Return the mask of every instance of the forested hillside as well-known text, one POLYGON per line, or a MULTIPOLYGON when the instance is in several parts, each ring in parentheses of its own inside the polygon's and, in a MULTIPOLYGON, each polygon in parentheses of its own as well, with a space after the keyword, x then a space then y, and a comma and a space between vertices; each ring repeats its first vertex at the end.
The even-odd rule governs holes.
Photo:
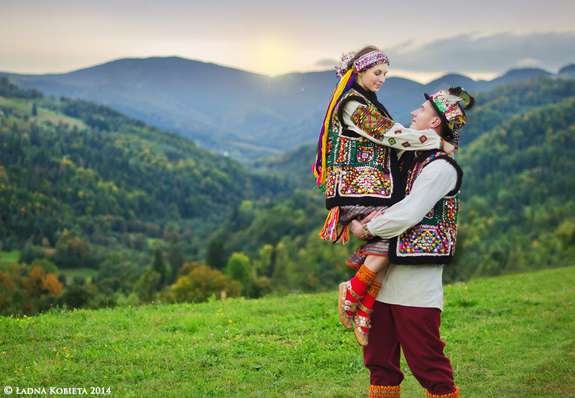
MULTIPOLYGON (((0 283, 6 288, 0 299, 7 313, 32 313, 56 304, 97 307, 104 305, 158 301, 200 301, 220 295, 257 297, 273 292, 330 290, 349 274, 343 263, 355 244, 344 246, 326 243, 317 238, 326 213, 320 191, 314 191, 310 168, 314 150, 309 147, 246 168, 227 158, 206 153, 187 140, 154 129, 104 107, 78 100, 43 98, 38 92, 21 90, 3 80, 0 93, 0 199, 3 205, 0 211, 0 283)), ((447 267, 447 280, 465 280, 474 276, 575 264, 575 203, 573 198, 575 165, 572 155, 575 144, 575 80, 548 78, 518 83, 479 95, 457 157, 465 172, 462 194, 463 200, 456 263, 447 267)))
POLYGON ((121 291, 129 293, 146 268, 155 261, 162 279, 157 288, 174 280, 185 259, 203 259, 208 233, 229 217, 242 200, 258 200, 263 202, 292 192, 283 179, 252 174, 234 160, 204 151, 187 139, 157 130, 108 108, 80 100, 45 98, 38 91, 20 89, 4 79, 0 79, 0 249, 6 252, 18 251, 21 264, 43 261, 43 269, 56 272, 65 269, 94 269, 96 280, 111 279, 106 288, 108 292, 121 291))
MULTIPOLYGON (((319 72, 292 73, 271 77, 215 64, 178 57, 150 57, 146 58, 124 58, 61 74, 29 75, 0 72, 0 76, 8 77, 23 87, 38 89, 47 94, 87 100, 102 104, 162 129, 180 134, 215 153, 226 153, 235 158, 246 161, 281 153, 315 141, 317 126, 321 124, 329 96, 337 83, 337 78, 332 69, 319 72)), ((482 92, 514 82, 545 76, 559 76, 538 68, 511 69, 493 80, 474 80, 462 74, 450 73, 425 84, 397 76, 389 77, 378 95, 381 101, 398 121, 409 122, 408 112, 419 105, 424 92, 432 92, 450 85, 460 85, 473 92, 482 92)))

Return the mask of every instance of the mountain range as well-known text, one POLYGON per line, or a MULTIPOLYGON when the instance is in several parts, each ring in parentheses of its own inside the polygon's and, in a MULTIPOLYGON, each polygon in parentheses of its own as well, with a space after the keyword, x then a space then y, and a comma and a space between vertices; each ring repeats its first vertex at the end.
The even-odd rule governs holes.
MULTIPOLYGON (((49 95, 85 99, 109 106, 130 116, 162 129, 171 131, 191 139, 205 148, 240 159, 250 159, 282 153, 306 143, 315 141, 328 98, 336 82, 335 74, 331 71, 299 73, 270 77, 214 64, 176 57, 153 57, 149 58, 126 58, 62 74, 27 75, 2 72, 0 76, 6 76, 22 87, 37 89, 49 95)), ((527 68, 511 70, 492 80, 474 80, 464 75, 452 73, 425 84, 399 77, 389 77, 378 96, 396 119, 405 123, 408 119, 408 112, 422 101, 422 94, 452 85, 460 85, 473 92, 481 92, 516 81, 554 75, 542 69, 527 68)), ((555 76, 575 77, 575 65, 568 65, 560 70, 555 76)))

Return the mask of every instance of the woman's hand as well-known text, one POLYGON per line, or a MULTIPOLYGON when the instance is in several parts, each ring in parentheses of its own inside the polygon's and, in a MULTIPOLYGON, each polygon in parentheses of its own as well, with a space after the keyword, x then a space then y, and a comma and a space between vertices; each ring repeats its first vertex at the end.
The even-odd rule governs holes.
POLYGON ((371 213, 361 220, 362 225, 363 224, 366 224, 374 218, 379 215, 383 214, 384 211, 382 210, 374 210, 376 211, 372 211, 371 213))
POLYGON ((448 154, 449 155, 453 155, 455 151, 456 147, 450 143, 442 139, 442 150, 448 154))

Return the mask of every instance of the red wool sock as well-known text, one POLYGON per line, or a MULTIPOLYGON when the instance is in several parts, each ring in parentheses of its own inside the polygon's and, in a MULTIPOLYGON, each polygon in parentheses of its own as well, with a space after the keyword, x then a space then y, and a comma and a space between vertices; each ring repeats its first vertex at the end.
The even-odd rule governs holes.
MULTIPOLYGON (((359 305, 356 316, 361 316, 371 320, 371 313, 379 291, 382 285, 379 281, 373 281, 366 294, 364 298, 359 305)), ((361 328, 364 333, 369 333, 369 328, 362 326, 361 328)))
MULTIPOLYGON (((367 290, 371 284, 375 279, 376 273, 371 271, 364 265, 362 265, 355 275, 350 281, 351 288, 348 288, 346 295, 346 299, 353 303, 357 303, 365 294, 367 290)), ((353 316, 353 312, 348 312, 348 316, 353 316)))

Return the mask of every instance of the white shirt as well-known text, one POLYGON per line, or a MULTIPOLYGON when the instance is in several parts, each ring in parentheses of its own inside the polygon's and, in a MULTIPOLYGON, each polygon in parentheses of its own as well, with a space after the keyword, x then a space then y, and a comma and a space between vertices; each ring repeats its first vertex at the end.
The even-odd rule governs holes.
MULTIPOLYGON (((385 239, 389 239, 400 234, 421 221, 437 202, 455 188, 457 183, 457 171, 447 160, 439 159, 432 162, 424 168, 414 182, 411 192, 404 199, 385 210, 384 214, 376 217, 367 224, 367 229, 373 234, 385 239)), ((391 264, 384 275, 378 275, 378 279, 383 285, 377 297, 377 301, 392 304, 419 307, 427 307, 443 309, 443 292, 442 279, 443 265, 395 265, 391 264)))

